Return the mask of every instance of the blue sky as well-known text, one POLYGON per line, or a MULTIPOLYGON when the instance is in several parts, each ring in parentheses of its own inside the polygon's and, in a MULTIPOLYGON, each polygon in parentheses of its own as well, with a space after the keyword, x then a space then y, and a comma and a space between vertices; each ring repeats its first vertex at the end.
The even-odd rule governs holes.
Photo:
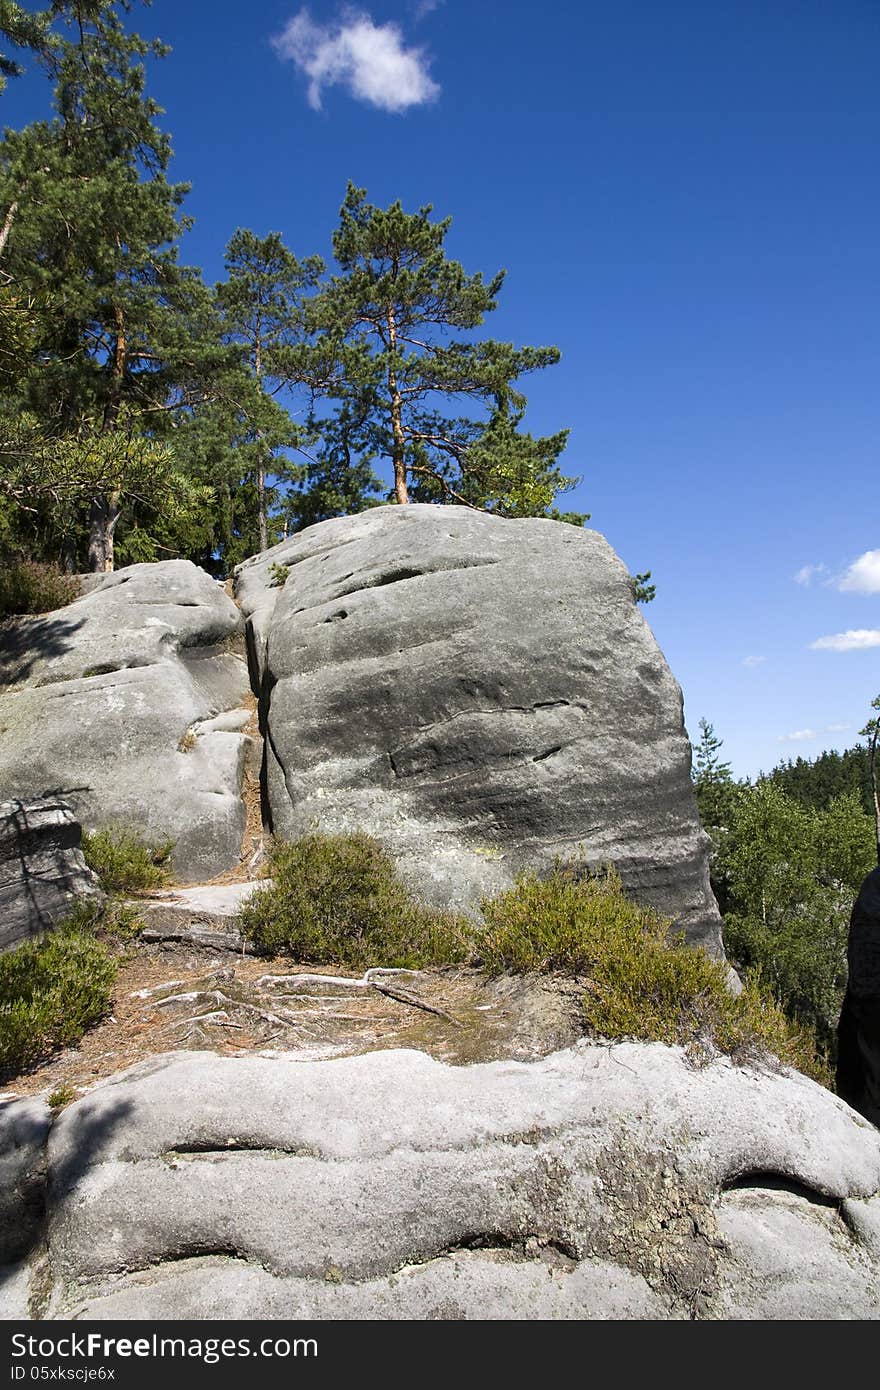
MULTIPOLYGON (((532 432, 572 428, 565 469, 585 479, 569 503, 587 510, 632 570, 652 569, 659 595, 645 612, 683 689, 692 736, 702 715, 712 721, 738 776, 787 758, 852 744, 880 687, 880 523, 877 504, 880 194, 878 179, 880 9, 874 0, 588 0, 537 6, 514 0, 393 0, 347 9, 318 0, 305 13, 295 0, 156 0, 136 23, 172 43, 173 55, 154 68, 150 88, 166 108, 176 153, 175 176, 193 183, 187 209, 197 219, 184 253, 213 279, 221 272, 223 245, 237 225, 281 232, 297 253, 327 255, 347 179, 366 187, 373 203, 431 204, 454 219, 446 247, 469 271, 508 268, 508 278, 486 332, 526 343, 560 345, 562 363, 528 382, 532 432)), ((27 81, 13 85, 0 104, 7 124, 35 115, 36 87, 27 81)))

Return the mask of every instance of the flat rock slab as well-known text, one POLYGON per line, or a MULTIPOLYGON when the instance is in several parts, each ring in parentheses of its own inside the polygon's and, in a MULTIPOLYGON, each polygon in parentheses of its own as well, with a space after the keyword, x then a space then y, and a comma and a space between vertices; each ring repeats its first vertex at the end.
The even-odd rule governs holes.
POLYGON ((0 805, 0 951, 11 949, 27 939, 40 936, 51 930, 68 915, 78 902, 88 901, 100 906, 104 899, 98 880, 86 864, 81 849, 82 830, 69 805, 59 800, 49 799, 35 802, 12 801, 0 805))
POLYGON ((52 796, 64 798, 87 830, 125 824, 156 841, 172 838, 175 872, 190 881, 212 877, 237 863, 246 822, 240 792, 250 741, 243 733, 242 705, 250 688, 245 659, 233 649, 241 640, 241 615, 211 576, 185 560, 131 566, 106 576, 68 607, 5 627, 0 641, 0 785, 24 801, 52 796))
POLYGON ((216 919, 231 919, 237 916, 242 906, 257 889, 271 886, 271 880, 264 879, 238 882, 199 885, 158 891, 152 893, 148 899, 138 899, 136 905, 143 911, 166 911, 188 913, 194 916, 204 914, 205 918, 216 919))
POLYGON ((722 1059, 695 1070, 678 1049, 645 1044, 581 1044, 531 1063, 507 1061, 453 1068, 416 1051, 386 1051, 327 1061, 188 1053, 156 1058, 94 1090, 55 1120, 46 1142, 46 1224, 25 1268, 14 1266, 12 1285, 33 1316, 154 1319, 188 1317, 725 1318, 876 1317, 880 1311, 880 1262, 847 1205, 876 1212, 880 1185, 880 1134, 834 1097, 798 1074, 740 1068, 722 1059))
POLYGON ((413 506, 380 508, 314 526, 236 569, 236 591, 248 620, 251 660, 263 688, 268 796, 274 831, 291 840, 312 831, 367 831, 387 846, 410 885, 427 901, 469 910, 510 883, 522 868, 548 869, 558 856, 582 856, 587 864, 615 863, 629 892, 669 914, 690 939, 721 955, 720 917, 708 883, 708 839, 700 828, 690 778, 691 747, 682 720, 681 693, 635 601, 626 568, 599 534, 548 520, 507 520, 459 507, 413 506), (279 568, 288 572, 282 587, 275 583, 279 568))
POLYGON ((177 942, 217 950, 248 953, 252 949, 241 935, 236 919, 241 906, 258 887, 266 886, 266 880, 212 885, 202 885, 152 894, 149 900, 140 899, 131 903, 146 924, 139 938, 146 943, 177 942))

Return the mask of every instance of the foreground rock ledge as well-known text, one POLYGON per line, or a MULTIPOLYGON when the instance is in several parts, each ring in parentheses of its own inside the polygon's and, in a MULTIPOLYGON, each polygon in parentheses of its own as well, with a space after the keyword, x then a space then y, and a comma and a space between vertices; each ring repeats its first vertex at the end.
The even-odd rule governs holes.
POLYGON ((268 796, 274 830, 291 840, 312 830, 368 832, 383 842, 413 889, 437 905, 469 909, 511 883, 517 871, 582 851, 588 863, 614 862, 630 893, 670 915, 692 941, 721 956, 720 918, 708 882, 707 838, 699 825, 690 779, 690 744, 683 724, 681 692, 633 598, 628 570, 599 533, 543 519, 507 520, 458 506, 383 507, 318 524, 237 568, 235 590, 248 620, 251 663, 262 690, 268 796))
POLYGON ((533 1063, 503 1062, 452 1068, 414 1051, 387 1051, 330 1061, 303 1061, 296 1055, 226 1059, 209 1053, 169 1054, 114 1078, 65 1110, 51 1127, 39 1101, 14 1102, 0 1111, 5 1225, 20 1238, 6 1242, 4 1316, 111 1318, 874 1318, 880 1311, 880 1134, 837 1099, 799 1074, 739 1068, 724 1059, 695 1070, 678 1049, 642 1044, 597 1045, 584 1042, 533 1063), (41 1183, 47 1218, 38 1225, 41 1183))

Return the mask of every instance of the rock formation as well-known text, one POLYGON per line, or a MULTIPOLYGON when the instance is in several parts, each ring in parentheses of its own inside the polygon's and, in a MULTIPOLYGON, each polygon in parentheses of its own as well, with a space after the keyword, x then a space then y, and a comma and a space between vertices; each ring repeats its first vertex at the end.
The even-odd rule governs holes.
POLYGON ((696 1069, 677 1049, 645 1044, 580 1044, 537 1061, 451 1067, 415 1051, 382 1051, 331 1061, 309 1061, 306 1054, 229 1058, 198 1052, 156 1058, 98 1087, 54 1119, 34 1100, 0 1108, 0 1167, 4 1175, 7 1265, 0 1295, 3 1315, 100 1318, 869 1318, 880 1314, 880 1134, 821 1087, 796 1074, 738 1068, 725 1058, 696 1069))
POLYGON ((268 800, 273 827, 285 839, 314 830, 370 832, 388 847, 411 886, 429 901, 466 908, 511 883, 516 871, 582 852, 587 863, 614 861, 629 892, 669 914, 694 942, 720 954, 720 920, 708 881, 707 838, 700 828, 689 778, 690 746, 683 724, 681 694, 633 598, 627 570, 599 534, 546 520, 506 520, 460 507, 385 507, 318 524, 238 568, 235 588, 248 622, 251 659, 262 690, 268 800))
POLYGON ((59 801, 48 800, 28 803, 17 801, 0 804, 0 951, 8 950, 24 940, 49 930, 67 915, 77 900, 103 901, 103 895, 96 877, 86 865, 81 849, 81 828, 68 805, 59 801))
POLYGON ((63 798, 88 830, 124 822, 156 840, 173 837, 175 872, 190 882, 209 877, 231 866, 239 856, 245 817, 240 795, 242 772, 248 741, 239 731, 250 715, 239 707, 249 687, 244 659, 227 649, 240 632, 241 615, 216 582, 189 561, 134 565, 93 581, 85 595, 65 608, 6 627, 0 643, 0 788, 5 798, 63 798))

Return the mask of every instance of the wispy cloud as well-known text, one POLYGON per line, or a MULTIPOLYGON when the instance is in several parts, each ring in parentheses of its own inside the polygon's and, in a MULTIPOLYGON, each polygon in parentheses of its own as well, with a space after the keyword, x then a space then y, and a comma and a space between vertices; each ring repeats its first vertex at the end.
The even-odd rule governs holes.
POLYGON ((800 729, 786 734, 778 735, 777 742, 796 742, 811 741, 819 738, 822 734, 842 732, 847 730, 850 726, 843 723, 832 723, 827 725, 821 730, 815 730, 811 728, 800 729))
POLYGON ((819 638, 810 644, 811 649, 840 651, 863 650, 880 646, 880 630, 856 629, 819 638))
POLYGON ((748 668, 755 668, 762 664, 766 661, 766 657, 761 655, 747 655, 742 661, 742 665, 748 668))
POLYGON ((850 565, 838 582, 837 587, 844 592, 853 592, 869 594, 880 593, 880 549, 874 549, 864 553, 850 565))
POLYGON ((329 24, 315 23, 307 9, 303 7, 272 42, 281 59, 292 61, 309 79, 308 100, 314 110, 321 109, 323 88, 341 84, 356 99, 389 112, 398 113, 433 100, 441 89, 430 77, 423 49, 406 46, 400 28, 395 23, 375 24, 367 13, 347 9, 336 22, 329 24))
POLYGON ((806 587, 810 584, 813 578, 818 576, 827 572, 827 566, 821 562, 817 564, 809 564, 805 565, 793 576, 794 582, 806 587))

